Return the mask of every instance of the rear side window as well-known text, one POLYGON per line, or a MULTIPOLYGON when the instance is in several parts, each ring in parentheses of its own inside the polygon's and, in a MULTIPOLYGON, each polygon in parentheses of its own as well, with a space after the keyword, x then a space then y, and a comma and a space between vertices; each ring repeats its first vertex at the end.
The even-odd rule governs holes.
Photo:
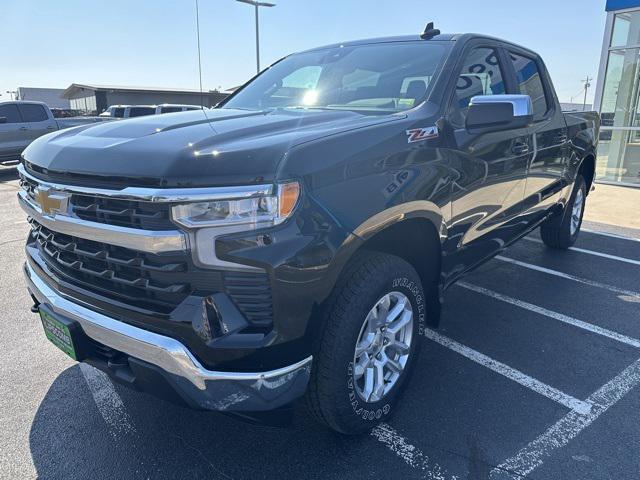
POLYGON ((169 113, 180 112, 182 111, 182 107, 162 107, 160 111, 160 113, 169 113))
POLYGON ((533 106, 534 120, 538 120, 544 117, 549 109, 549 103, 546 97, 541 75, 537 63, 534 59, 511 52, 509 53, 515 69, 520 93, 524 95, 530 95, 533 106))
POLYGON ((4 117, 7 119, 6 123, 21 123, 22 121, 17 108, 16 104, 9 104, 5 105, 0 105, 0 117, 4 117))
POLYGON ((471 99, 475 96, 505 94, 506 92, 501 65, 497 51, 492 48, 476 48, 468 53, 457 80, 452 115, 452 121, 457 125, 463 125, 471 99))
POLYGON ((129 116, 132 117, 136 117, 155 114, 155 110, 154 108, 146 107, 131 107, 129 116))
POLYGON ((22 116, 24 122, 40 122, 48 120, 48 116, 43 106, 34 104, 20 104, 19 109, 22 116))

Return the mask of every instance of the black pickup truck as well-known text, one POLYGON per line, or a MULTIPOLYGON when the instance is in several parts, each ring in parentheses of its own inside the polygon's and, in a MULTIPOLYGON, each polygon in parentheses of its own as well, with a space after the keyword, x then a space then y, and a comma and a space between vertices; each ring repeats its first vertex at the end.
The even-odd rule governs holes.
POLYGON ((33 142, 22 155, 20 203, 33 227, 27 241, 25 271, 28 287, 48 338, 72 357, 94 365, 122 383, 195 408, 227 412, 263 421, 290 411, 300 398, 317 420, 342 433, 362 432, 391 415, 414 363, 426 328, 437 328, 443 289, 538 226, 547 246, 564 250, 575 242, 594 175, 599 119, 596 113, 562 113, 545 65, 535 52, 505 41, 477 34, 445 35, 430 27, 421 35, 347 42, 290 55, 263 71, 214 109, 139 118, 51 133, 33 142))

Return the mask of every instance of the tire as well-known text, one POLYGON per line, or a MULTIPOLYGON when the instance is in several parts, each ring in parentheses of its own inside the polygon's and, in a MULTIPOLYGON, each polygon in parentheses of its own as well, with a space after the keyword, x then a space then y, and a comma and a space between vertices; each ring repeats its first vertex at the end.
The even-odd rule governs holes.
POLYGON ((578 237, 584 213, 586 198, 587 194, 586 189, 586 183, 582 175, 578 174, 571 197, 562 215, 555 217, 549 219, 542 224, 540 230, 542 241, 549 247, 555 249, 568 249, 575 243, 578 237))
POLYGON ((348 265, 339 280, 325 310, 323 329, 316 345, 310 381, 305 400, 308 411, 320 423, 342 434, 356 434, 368 431, 378 423, 387 419, 393 411, 419 352, 420 336, 424 331, 426 306, 420 279, 412 266, 400 257, 374 252, 365 252, 360 254, 348 265), (391 318, 395 311, 400 313, 387 325, 375 318, 391 318), (376 334, 371 333, 374 325, 381 325, 376 334), (379 373, 384 373, 385 378, 381 383, 379 373), (357 343, 363 353, 355 352, 357 343), (366 388, 373 383, 377 388, 366 388), (391 358, 391 362, 385 364, 386 358, 391 358), (398 366, 403 367, 398 373, 398 366), (368 370, 375 372, 373 376, 368 370))

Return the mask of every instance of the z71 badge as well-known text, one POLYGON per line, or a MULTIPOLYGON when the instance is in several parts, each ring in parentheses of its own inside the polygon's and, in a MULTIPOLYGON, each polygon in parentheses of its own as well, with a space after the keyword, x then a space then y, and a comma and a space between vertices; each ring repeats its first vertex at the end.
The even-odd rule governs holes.
POLYGON ((422 141, 433 138, 437 138, 439 134, 438 129, 435 125, 430 127, 420 128, 407 130, 406 133, 408 136, 408 143, 413 143, 422 141))

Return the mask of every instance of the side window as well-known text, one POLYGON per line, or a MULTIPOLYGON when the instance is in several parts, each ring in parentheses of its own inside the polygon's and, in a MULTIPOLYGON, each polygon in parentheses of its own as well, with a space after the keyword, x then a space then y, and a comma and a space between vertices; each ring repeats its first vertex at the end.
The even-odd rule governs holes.
POLYGON ((22 120, 19 114, 17 106, 14 104, 6 104, 4 105, 0 105, 0 117, 6 117, 7 120, 6 123, 22 123, 22 120))
POLYGON ((22 116, 24 122, 40 122, 48 120, 48 116, 43 106, 35 104, 19 104, 19 109, 22 116))
POLYGON ((531 97, 533 106, 534 120, 538 120, 544 117, 549 109, 549 103, 546 98, 542 80, 536 60, 510 52, 510 56, 515 70, 520 93, 531 97))
POLYGON ((142 116, 151 115, 155 114, 155 109, 150 107, 132 107, 131 106, 129 115, 131 118, 136 117, 142 116))
POLYGON ((506 91, 499 59, 498 52, 492 48, 477 48, 468 53, 457 80, 451 115, 453 123, 460 126, 464 124, 470 101, 475 96, 505 94, 506 91))

